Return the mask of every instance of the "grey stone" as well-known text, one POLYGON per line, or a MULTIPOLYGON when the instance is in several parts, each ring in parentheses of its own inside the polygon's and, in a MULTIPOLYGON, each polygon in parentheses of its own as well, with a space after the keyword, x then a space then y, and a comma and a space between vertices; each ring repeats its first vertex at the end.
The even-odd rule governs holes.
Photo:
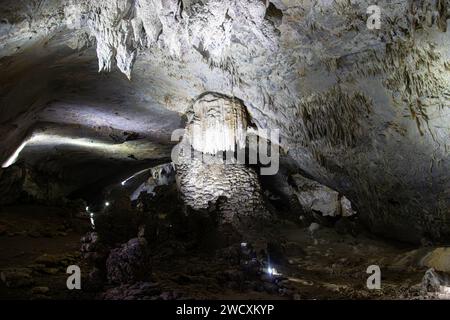
POLYGON ((149 278, 151 274, 151 263, 148 248, 145 239, 139 239, 135 238, 130 240, 119 248, 111 250, 106 262, 107 278, 111 283, 120 284, 131 283, 149 278))

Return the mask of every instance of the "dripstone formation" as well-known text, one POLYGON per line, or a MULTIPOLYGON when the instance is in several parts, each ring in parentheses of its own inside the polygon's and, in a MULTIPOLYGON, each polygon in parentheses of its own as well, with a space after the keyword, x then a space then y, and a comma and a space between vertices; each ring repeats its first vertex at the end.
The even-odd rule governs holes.
POLYGON ((184 203, 194 209, 206 209, 215 203, 221 213, 221 221, 231 223, 244 216, 265 216, 266 214, 257 173, 251 168, 237 161, 234 151, 245 148, 247 124, 248 120, 245 106, 238 100, 213 93, 209 93, 200 97, 193 105, 191 117, 181 144, 177 168, 177 180, 184 203), (228 152, 227 157, 223 156, 228 152))

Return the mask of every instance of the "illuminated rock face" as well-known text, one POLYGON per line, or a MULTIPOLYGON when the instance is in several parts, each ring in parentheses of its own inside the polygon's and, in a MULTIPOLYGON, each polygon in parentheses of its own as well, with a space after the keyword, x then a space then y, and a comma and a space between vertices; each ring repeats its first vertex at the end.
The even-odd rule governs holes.
POLYGON ((254 170, 243 165, 233 164, 205 164, 200 161, 195 161, 189 164, 178 167, 178 176, 180 189, 184 202, 191 207, 195 209, 205 209, 218 201, 219 197, 225 197, 224 201, 220 201, 218 208, 221 214, 221 222, 235 223, 237 216, 243 217, 254 216, 264 217, 266 213, 263 202, 258 177, 254 170))
POLYGON ((254 170, 242 164, 236 163, 235 159, 229 159, 225 162, 221 156, 221 152, 234 151, 236 146, 244 149, 246 138, 245 134, 248 121, 245 107, 240 101, 220 95, 211 93, 201 96, 193 105, 192 118, 187 126, 183 144, 185 148, 193 148, 192 157, 188 156, 184 153, 180 155, 177 171, 178 183, 184 202, 194 209, 205 209, 216 203, 221 214, 220 219, 222 223, 237 223, 237 217, 254 216, 266 216, 267 212, 264 206, 258 176, 254 170))
POLYGON ((193 108, 193 117, 192 121, 188 127, 188 136, 194 149, 204 153, 215 154, 220 151, 235 151, 237 146, 238 149, 245 148, 248 115, 245 108, 240 101, 226 98, 217 94, 210 93, 203 96, 194 103, 193 108))

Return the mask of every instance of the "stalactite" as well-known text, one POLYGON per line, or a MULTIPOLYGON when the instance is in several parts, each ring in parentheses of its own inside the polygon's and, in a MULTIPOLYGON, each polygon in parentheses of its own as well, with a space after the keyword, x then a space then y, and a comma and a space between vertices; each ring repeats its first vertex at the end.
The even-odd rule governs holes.
POLYGON ((195 115, 192 124, 188 128, 189 138, 194 149, 198 151, 211 154, 215 154, 220 151, 234 151, 238 148, 244 148, 246 140, 246 132, 248 123, 246 110, 238 100, 234 99, 224 99, 220 96, 215 94, 209 94, 194 103, 193 107, 195 115))

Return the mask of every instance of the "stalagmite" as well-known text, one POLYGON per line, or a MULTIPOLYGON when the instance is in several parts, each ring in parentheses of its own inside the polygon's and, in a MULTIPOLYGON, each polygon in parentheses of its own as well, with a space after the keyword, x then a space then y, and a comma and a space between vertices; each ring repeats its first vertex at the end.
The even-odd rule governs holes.
POLYGON ((236 223, 238 217, 253 216, 265 217, 267 213, 264 206, 257 174, 254 170, 241 163, 237 163, 233 158, 224 163, 222 153, 216 156, 217 152, 235 151, 236 147, 241 149, 246 147, 246 133, 249 120, 244 105, 238 100, 214 93, 209 93, 201 96, 193 104, 191 120, 187 125, 182 152, 193 147, 193 157, 188 153, 180 153, 180 163, 177 167, 177 175, 180 191, 186 204, 195 209, 205 209, 214 204, 223 196, 226 200, 218 203, 223 222, 236 223))

